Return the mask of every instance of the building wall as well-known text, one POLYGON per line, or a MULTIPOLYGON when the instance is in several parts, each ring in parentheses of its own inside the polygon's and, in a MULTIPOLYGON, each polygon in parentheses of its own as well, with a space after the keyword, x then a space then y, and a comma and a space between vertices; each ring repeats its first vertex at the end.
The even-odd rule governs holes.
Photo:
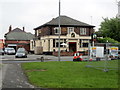
POLYGON ((30 41, 20 41, 16 40, 18 41, 14 40, 5 40, 5 45, 7 48, 10 43, 11 45, 11 46, 8 47, 14 47, 15 49, 16 50, 21 47, 25 48, 29 53, 30 49, 30 41), (12 46, 13 43, 15 45, 12 46))
MULTIPOLYGON (((42 29, 35 30, 35 35, 39 37, 49 35, 56 35, 54 32, 54 28, 59 26, 47 26, 45 27, 40 28, 42 29)), ((74 27, 74 29, 75 33, 81 36, 90 36, 94 31, 94 29, 90 27, 74 27), (80 28, 86 28, 87 32, 86 35, 80 35, 80 28)), ((61 35, 67 35, 68 33, 68 29, 66 29, 70 26, 67 27, 61 26, 61 35)))
MULTIPOLYGON (((82 44, 87 43, 89 43, 91 39, 91 35, 94 31, 93 27, 74 27, 74 32, 70 32, 72 33, 68 34, 68 27, 70 26, 61 26, 61 32, 60 39, 62 40, 66 40, 66 44, 68 45, 60 48, 61 52, 70 52, 71 50, 69 42, 71 42, 75 43, 74 46, 75 48, 76 46, 76 51, 84 51, 88 50, 88 47, 83 47, 84 45, 82 44), (86 28, 86 35, 81 35, 80 32, 80 28, 86 28), (72 37, 71 34, 74 33, 75 37, 72 37)), ((54 29, 55 27, 59 27, 57 26, 45 26, 37 30, 35 30, 35 34, 37 38, 38 36, 39 40, 35 40, 35 47, 39 47, 37 46, 43 47, 43 52, 58 52, 58 45, 57 47, 53 47, 53 43, 55 39, 56 41, 58 38, 58 34, 55 34, 54 29)), ((71 53, 70 54, 71 56, 71 53)))
MULTIPOLYGON (((84 51, 89 49, 85 47, 80 47, 80 40, 88 40, 88 44, 91 38, 90 36, 80 36, 76 34, 74 35, 77 37, 71 38, 71 36, 69 33, 67 36, 63 36, 65 35, 59 37, 62 39, 66 39, 67 43, 66 41, 67 46, 65 47, 61 47, 61 52, 62 50, 65 51, 65 50, 69 51, 69 42, 76 42, 76 47, 77 51, 84 51)), ((51 52, 55 51, 53 50, 58 51, 58 47, 53 47, 53 39, 58 39, 58 36, 53 35, 51 36, 45 36, 41 37, 41 40, 37 40, 35 41, 36 45, 36 48, 38 46, 42 46, 43 48, 43 52, 51 52)))

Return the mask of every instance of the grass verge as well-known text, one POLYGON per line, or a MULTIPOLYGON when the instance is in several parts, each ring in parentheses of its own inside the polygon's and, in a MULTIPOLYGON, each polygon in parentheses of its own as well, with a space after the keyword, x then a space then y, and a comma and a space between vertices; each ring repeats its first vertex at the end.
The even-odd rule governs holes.
MULTIPOLYGON (((64 62, 59 62, 55 61, 57 62, 40 62, 26 63, 22 64, 22 67, 24 71, 27 76, 30 83, 38 87, 49 88, 118 88, 118 70, 112 70, 108 72, 104 72, 100 70, 84 67, 89 63, 87 62, 72 62, 68 61, 64 62)), ((115 61, 111 61, 110 63, 116 63, 117 65, 117 60, 113 60, 115 61)), ((100 61, 98 62, 93 62, 99 65, 100 61)))

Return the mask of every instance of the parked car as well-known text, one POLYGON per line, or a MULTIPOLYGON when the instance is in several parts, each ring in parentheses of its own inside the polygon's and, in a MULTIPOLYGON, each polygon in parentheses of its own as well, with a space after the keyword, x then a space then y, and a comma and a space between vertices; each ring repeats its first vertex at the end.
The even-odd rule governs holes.
POLYGON ((19 48, 16 53, 15 57, 17 58, 21 57, 19 58, 23 57, 27 58, 27 51, 23 48, 19 48))
POLYGON ((9 47, 7 47, 5 48, 4 49, 5 54, 7 54, 9 47))
POLYGON ((12 55, 13 54, 14 55, 16 53, 14 48, 10 48, 8 47, 4 49, 5 54, 12 55))
POLYGON ((4 55, 4 53, 3 49, 0 49, 0 55, 4 55))

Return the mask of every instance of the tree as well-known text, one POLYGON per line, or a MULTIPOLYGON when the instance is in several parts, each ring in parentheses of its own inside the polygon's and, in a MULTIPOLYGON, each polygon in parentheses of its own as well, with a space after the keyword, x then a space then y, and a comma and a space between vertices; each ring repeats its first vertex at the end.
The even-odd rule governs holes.
POLYGON ((120 42, 117 41, 113 39, 106 37, 104 38, 99 38, 97 39, 99 43, 106 43, 108 41, 110 43, 116 43, 120 44, 120 42))
POLYGON ((105 18, 103 22, 102 21, 100 27, 101 25, 101 27, 97 33, 102 35, 104 37, 109 37, 116 40, 120 42, 120 18, 116 18, 118 17, 114 18, 110 18, 112 19, 105 18))

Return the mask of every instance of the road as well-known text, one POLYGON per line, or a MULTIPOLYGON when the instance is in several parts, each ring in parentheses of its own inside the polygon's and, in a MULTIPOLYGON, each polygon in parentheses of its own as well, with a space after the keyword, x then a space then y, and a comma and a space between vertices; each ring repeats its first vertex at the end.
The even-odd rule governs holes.
MULTIPOLYGON (((44 61, 46 62, 47 61, 58 61, 58 57, 54 56, 46 55, 28 55, 28 58, 15 58, 15 55, 6 55, 2 56, 2 63, 19 63, 32 62, 41 62, 40 58, 43 57, 44 57, 44 61)), ((72 61, 73 57, 74 56, 62 56, 61 59, 61 61, 72 61)))

